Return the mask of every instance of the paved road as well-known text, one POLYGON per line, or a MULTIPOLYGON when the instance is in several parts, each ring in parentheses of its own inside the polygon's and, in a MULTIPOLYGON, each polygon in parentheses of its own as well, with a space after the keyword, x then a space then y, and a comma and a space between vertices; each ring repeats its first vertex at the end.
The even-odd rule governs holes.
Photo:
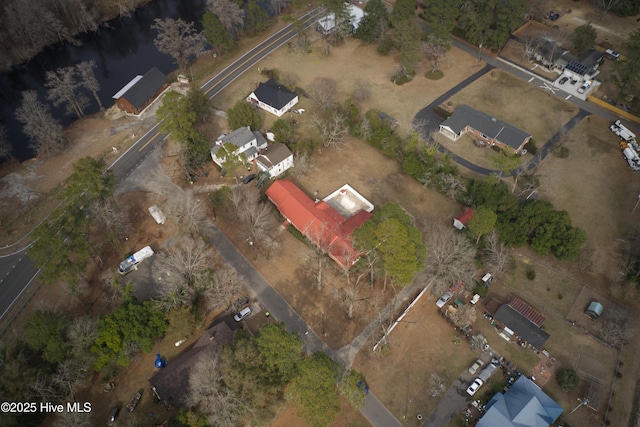
MULTIPOLYGON (((228 238, 212 224, 206 233, 209 242, 227 262, 233 266, 246 280, 253 295, 274 318, 287 324, 290 331, 296 333, 303 341, 308 352, 323 351, 342 366, 347 368, 351 361, 334 351, 325 344, 306 323, 302 318, 287 302, 245 258, 228 238)), ((364 406, 360 408, 360 411, 374 427, 401 427, 402 425, 393 415, 377 398, 371 390, 364 400, 364 406)))
MULTIPOLYGON (((249 68, 275 50, 295 37, 298 31, 293 22, 277 32, 247 52, 202 86, 210 100, 249 68)), ((3 318, 35 278, 39 272, 25 254, 26 248, 19 252, 0 257, 0 278, 6 278, 0 284, 0 319, 3 318)), ((157 124, 144 135, 126 151, 108 168, 114 171, 117 185, 133 172, 151 152, 153 148, 160 144, 168 136, 158 131, 159 124, 157 124)), ((299 19, 301 25, 300 30, 304 30, 314 24, 323 12, 323 8, 316 8, 299 19)))

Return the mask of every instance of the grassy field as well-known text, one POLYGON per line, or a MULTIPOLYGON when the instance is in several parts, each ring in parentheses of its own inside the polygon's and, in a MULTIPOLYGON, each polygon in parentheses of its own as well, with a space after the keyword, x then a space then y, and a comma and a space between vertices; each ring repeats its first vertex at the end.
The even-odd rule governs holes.
POLYGON ((539 147, 543 144, 577 113, 577 107, 562 100, 537 87, 498 70, 493 70, 453 96, 449 101, 454 108, 463 103, 491 115, 531 134, 539 147))

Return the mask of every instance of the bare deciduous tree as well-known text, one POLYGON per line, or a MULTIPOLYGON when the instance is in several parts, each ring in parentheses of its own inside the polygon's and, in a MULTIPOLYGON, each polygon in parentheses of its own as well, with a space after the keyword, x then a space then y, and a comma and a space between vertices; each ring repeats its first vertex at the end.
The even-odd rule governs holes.
POLYGON ((608 343, 614 346, 620 346, 627 343, 635 332, 633 325, 634 321, 634 317, 628 309, 620 307, 615 307, 608 310, 605 318, 601 320, 599 327, 602 338, 608 343))
POLYGON ((363 102, 368 100, 371 96, 371 85, 369 81, 362 79, 358 79, 355 83, 352 95, 353 100, 357 102, 363 102))
POLYGON ((637 284, 633 282, 628 280, 622 276, 618 276, 613 279, 610 279, 608 286, 609 294, 614 298, 620 301, 629 300, 634 300, 640 298, 640 293, 637 284))
POLYGON ((200 357, 192 367, 189 373, 189 386, 187 394, 187 405, 207 415, 210 425, 222 427, 235 427, 235 421, 244 410, 244 405, 236 396, 232 391, 225 387, 221 380, 217 359, 212 357, 200 357))
POLYGON ((64 411, 56 415, 56 419, 53 424, 54 427, 94 427, 90 412, 84 412, 64 411))
POLYGON ((94 222, 104 227, 111 233, 117 234, 117 236, 122 237, 126 236, 126 232, 130 225, 129 215, 118 207, 114 201, 108 199, 103 202, 96 200, 91 203, 90 208, 91 216, 94 222))
POLYGON ((52 377, 52 382, 57 388, 61 389, 65 396, 70 396, 71 400, 75 400, 75 395, 82 379, 84 379, 87 375, 89 366, 85 365, 81 359, 69 358, 58 364, 56 372, 52 377))
POLYGON ((338 90, 338 86, 336 81, 332 79, 324 77, 318 77, 310 84, 308 94, 322 109, 327 110, 332 108, 337 104, 338 90))
MULTIPOLYGON (((447 316, 456 327, 463 328, 472 324, 476 321, 476 310, 474 306, 470 305, 466 305, 456 309, 447 310, 447 316)), ((450 305, 449 308, 453 308, 450 305)))
POLYGON ((169 188, 167 194, 171 194, 168 200, 168 209, 170 213, 177 221, 177 225, 183 233, 193 236, 197 235, 202 228, 205 220, 203 210, 199 200, 194 196, 192 191, 188 190, 183 190, 176 186, 173 191, 169 188))
POLYGON ((450 48, 450 42, 440 37, 433 35, 429 35, 424 43, 422 43, 421 48, 422 52, 431 63, 431 72, 436 73, 439 69, 439 65, 449 50, 450 48))
POLYGON ((359 291, 362 280, 367 273, 365 272, 360 274, 353 280, 347 278, 346 285, 342 287, 335 287, 333 291, 333 296, 341 303, 345 310, 348 318, 351 319, 354 317, 354 310, 357 303, 362 302, 366 302, 368 298, 361 295, 359 291))
POLYGON ((433 278, 435 285, 433 290, 436 295, 442 294, 449 286, 458 281, 462 281, 468 286, 469 272, 474 269, 473 261, 475 256, 475 249, 467 237, 460 233, 455 232, 453 228, 438 224, 426 232, 426 244, 428 252, 427 263, 427 269, 433 278))
POLYGON ((159 51, 170 55, 175 59, 178 66, 183 70, 187 68, 191 56, 199 56, 205 52, 206 48, 206 38, 201 32, 197 32, 193 23, 184 21, 180 19, 165 18, 165 19, 156 18, 151 28, 159 32, 153 42, 159 51))
POLYGON ((282 11, 287 5, 288 4, 288 0, 269 0, 269 5, 271 9, 275 14, 275 15, 279 15, 282 11))
POLYGON ((230 265, 226 264, 215 270, 213 278, 204 290, 204 295, 207 302, 207 309, 212 310, 220 308, 228 309, 229 312, 233 312, 241 307, 233 307, 234 296, 240 293, 246 286, 244 278, 230 265))
POLYGON ((47 98, 53 101, 55 106, 64 104, 68 114, 76 114, 78 118, 84 117, 84 110, 89 104, 89 100, 83 93, 79 93, 78 90, 82 85, 75 67, 62 67, 54 71, 48 71, 46 74, 46 81, 45 85, 48 89, 47 98))
POLYGON ((52 116, 49 109, 46 105, 39 101, 37 92, 33 91, 26 91, 22 93, 22 101, 20 106, 16 111, 16 117, 23 125, 23 132, 30 138, 30 146, 41 156, 48 157, 61 151, 64 147, 66 142, 62 132, 62 127, 52 116))
POLYGON ((311 115, 311 119, 321 135, 323 139, 323 146, 329 148, 327 147, 341 148, 348 134, 348 126, 347 121, 343 114, 338 111, 329 112, 326 117, 316 114, 311 115))
POLYGON ((96 64, 94 60, 82 62, 76 65, 76 69, 80 78, 81 85, 85 88, 91 92, 99 106, 100 110, 103 112, 104 108, 98 95, 98 93, 100 90, 100 85, 95 75, 94 69, 96 68, 96 64))
POLYGON ((216 15, 227 30, 231 34, 236 38, 238 34, 238 29, 243 27, 244 21, 244 12, 237 3, 230 0, 207 0, 208 9, 216 15))
POLYGON ((212 264, 212 257, 205 242, 199 238, 187 238, 178 245, 171 247, 164 253, 158 255, 158 260, 163 276, 168 279, 161 280, 160 291, 163 296, 169 298, 178 298, 179 302, 192 303, 197 291, 198 280, 209 266, 212 264))
POLYGON ((98 335, 98 322, 96 318, 85 316, 80 316, 73 319, 66 332, 71 345, 71 352, 76 360, 84 360, 86 364, 93 356, 91 352, 91 347, 94 343, 98 335))
POLYGON ((308 273, 315 276, 315 283, 318 290, 321 290, 325 283, 326 279, 324 275, 325 270, 328 260, 327 254, 331 251, 335 243, 333 230, 324 224, 312 224, 304 234, 312 244, 313 251, 307 257, 305 261, 308 273))
POLYGON ((510 248, 499 240, 498 232, 494 229, 485 236, 485 246, 483 256, 484 261, 488 264, 494 276, 498 277, 512 270, 513 265, 513 261, 510 248))

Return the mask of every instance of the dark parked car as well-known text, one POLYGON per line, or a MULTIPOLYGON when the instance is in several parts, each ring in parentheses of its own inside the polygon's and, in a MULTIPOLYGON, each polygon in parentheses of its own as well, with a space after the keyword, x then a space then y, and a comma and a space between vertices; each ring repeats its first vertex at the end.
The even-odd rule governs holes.
POLYGON ((565 84, 568 80, 568 78, 569 77, 565 76, 561 78, 558 83, 561 85, 565 84))
POLYGON ((251 174, 247 176, 242 180, 243 184, 247 184, 254 180, 256 178, 256 174, 251 174))
POLYGON ((545 17, 545 19, 549 19, 552 21, 553 21, 557 20, 560 16, 560 14, 556 12, 552 11, 550 11, 545 17))

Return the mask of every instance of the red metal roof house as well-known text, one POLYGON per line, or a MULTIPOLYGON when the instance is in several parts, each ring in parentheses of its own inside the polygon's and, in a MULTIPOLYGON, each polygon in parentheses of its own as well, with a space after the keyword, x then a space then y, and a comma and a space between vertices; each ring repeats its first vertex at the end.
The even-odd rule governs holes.
POLYGON ((371 212, 361 209, 347 219, 325 201, 314 201, 290 180, 283 179, 273 183, 265 193, 287 220, 291 224, 306 237, 318 246, 323 248, 332 259, 343 268, 349 268, 356 262, 361 254, 353 247, 350 237, 351 233, 369 219, 371 212))

